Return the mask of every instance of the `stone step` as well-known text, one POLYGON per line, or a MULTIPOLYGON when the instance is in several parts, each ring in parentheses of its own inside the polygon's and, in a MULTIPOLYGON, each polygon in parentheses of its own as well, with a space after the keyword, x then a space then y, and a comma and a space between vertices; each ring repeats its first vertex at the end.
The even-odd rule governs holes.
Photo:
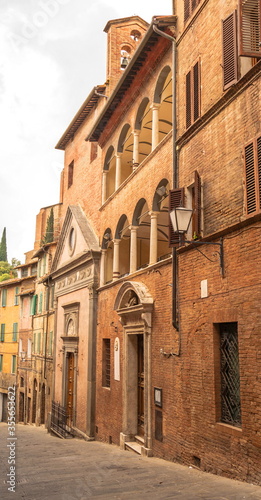
POLYGON ((129 451, 132 451, 140 455, 141 455, 141 444, 140 444, 135 441, 130 441, 132 442, 125 442, 125 449, 129 451))
POLYGON ((142 436, 136 435, 135 436, 135 441, 139 444, 144 446, 144 438, 142 436))

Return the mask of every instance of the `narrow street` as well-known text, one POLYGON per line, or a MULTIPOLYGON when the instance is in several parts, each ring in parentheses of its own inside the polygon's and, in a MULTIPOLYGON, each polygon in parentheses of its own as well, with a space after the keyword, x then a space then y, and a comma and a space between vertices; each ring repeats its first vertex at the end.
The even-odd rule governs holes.
POLYGON ((16 439, 9 437, 7 424, 0 422, 1 470, 0 495, 1 500, 15 499, 38 500, 78 500, 99 498, 104 499, 171 499, 190 500, 194 499, 239 500, 254 500, 261 499, 261 487, 211 475, 192 468, 179 465, 155 458, 145 458, 130 452, 124 451, 115 446, 97 442, 88 442, 76 439, 62 440, 47 433, 43 427, 16 425, 16 439), (13 477, 15 473, 15 493, 13 498, 13 477))

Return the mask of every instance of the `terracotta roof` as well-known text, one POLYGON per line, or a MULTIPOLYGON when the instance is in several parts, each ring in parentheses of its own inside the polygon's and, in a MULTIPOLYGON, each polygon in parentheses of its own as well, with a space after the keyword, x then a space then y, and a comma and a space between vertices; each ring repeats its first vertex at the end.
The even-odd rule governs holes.
POLYGON ((55 147, 55 149, 59 149, 64 150, 68 142, 74 135, 77 130, 87 117, 98 101, 101 96, 97 94, 104 94, 106 87, 105 85, 100 85, 93 88, 89 95, 86 99, 81 107, 74 117, 59 141, 55 147))

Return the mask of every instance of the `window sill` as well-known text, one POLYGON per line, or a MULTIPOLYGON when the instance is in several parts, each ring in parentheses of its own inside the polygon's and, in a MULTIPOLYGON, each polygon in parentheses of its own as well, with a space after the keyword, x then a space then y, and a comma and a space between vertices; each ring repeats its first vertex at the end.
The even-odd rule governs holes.
POLYGON ((222 422, 217 422, 215 425, 216 429, 230 435, 238 436, 242 434, 242 428, 233 426, 222 422))

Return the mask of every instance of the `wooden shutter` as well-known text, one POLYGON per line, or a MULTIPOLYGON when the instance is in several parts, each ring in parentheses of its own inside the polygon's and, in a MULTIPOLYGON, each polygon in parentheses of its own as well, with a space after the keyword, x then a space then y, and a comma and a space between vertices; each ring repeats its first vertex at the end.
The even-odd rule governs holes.
POLYGON ((261 211, 261 135, 257 140, 257 159, 258 183, 258 188, 259 204, 259 208, 261 211))
POLYGON ((195 171, 194 174, 194 188, 195 204, 194 209, 195 211, 193 217, 193 236, 192 234, 193 237, 195 232, 197 237, 200 237, 201 233, 201 180, 199 175, 197 171, 195 171))
POLYGON ((261 57, 261 48, 260 44, 261 40, 261 0, 239 0, 239 55, 251 57, 261 57))
MULTIPOLYGON (((180 206, 184 206, 184 188, 178 188, 169 191, 169 212, 170 212, 175 208, 180 206)), ((171 222, 170 217, 169 218, 169 247, 178 246, 179 244, 179 234, 174 232, 171 222)))
POLYGON ((190 1, 192 0, 184 0, 184 22, 186 22, 186 21, 190 16, 190 1))
POLYGON ((256 204, 256 200, 255 177, 255 167, 254 148, 254 144, 252 141, 245 149, 245 168, 246 190, 246 206, 247 214, 252 214, 256 212, 257 205, 256 204))
POLYGON ((236 25, 237 12, 235 11, 225 19, 222 22, 223 48, 223 86, 225 90, 238 81, 238 61, 237 38, 237 23, 236 25))
POLYGON ((199 62, 198 62, 194 65, 193 70, 193 111, 194 117, 193 115, 194 120, 193 121, 197 120, 198 117, 199 119, 200 113, 200 79, 199 62))
POLYGON ((0 341, 3 342, 4 342, 5 338, 5 324, 1 324, 1 336, 0 341))
POLYGON ((191 120, 192 116, 191 109, 191 71, 186 75, 186 128, 188 128, 191 124, 191 120))

